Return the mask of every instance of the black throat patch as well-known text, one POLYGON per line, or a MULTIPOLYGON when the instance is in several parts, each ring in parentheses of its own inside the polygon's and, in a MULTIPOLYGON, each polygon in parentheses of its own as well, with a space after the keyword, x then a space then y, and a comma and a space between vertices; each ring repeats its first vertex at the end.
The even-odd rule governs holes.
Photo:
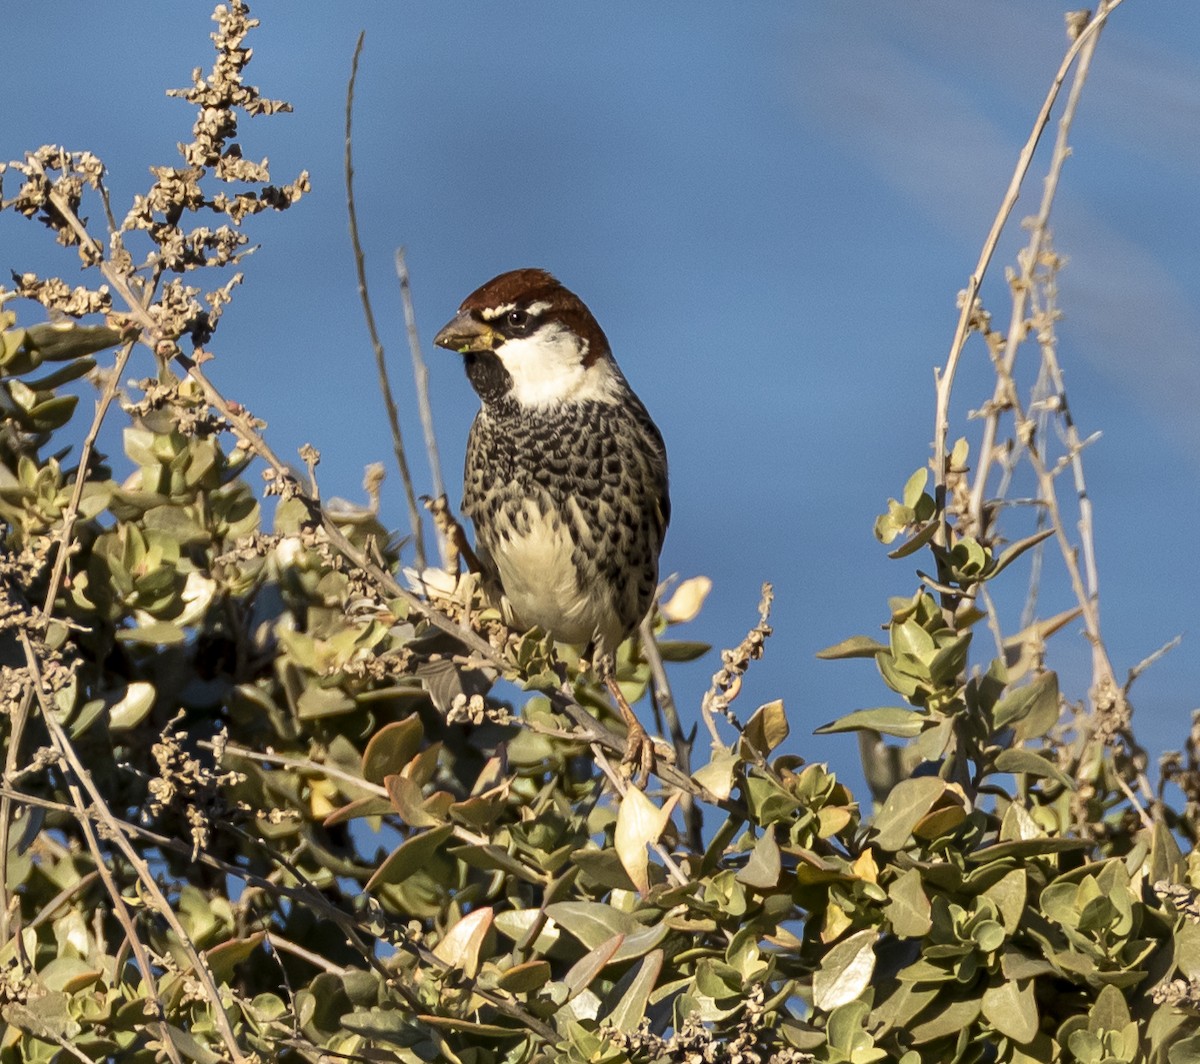
POLYGON ((467 352, 464 356, 464 363, 467 376, 475 391, 485 403, 497 403, 510 393, 513 384, 512 377, 493 351, 467 352))

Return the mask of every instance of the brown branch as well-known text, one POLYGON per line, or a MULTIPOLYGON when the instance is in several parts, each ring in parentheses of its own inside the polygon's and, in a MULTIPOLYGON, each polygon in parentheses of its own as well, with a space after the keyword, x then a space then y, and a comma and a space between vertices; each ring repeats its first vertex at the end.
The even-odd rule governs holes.
POLYGON ((938 502, 944 516, 945 472, 945 445, 951 389, 960 357, 970 330, 982 281, 991 261, 1003 230, 1019 197, 1021 187, 1031 165, 1036 148, 1049 121, 1051 112, 1068 73, 1083 49, 1091 47, 1110 14, 1123 0, 1103 0, 1100 9, 1091 21, 1073 40, 1048 91, 1028 139, 1021 151, 1009 185, 961 299, 960 314, 945 368, 937 377, 937 387, 934 440, 934 476, 938 502))
MULTIPOLYGON (((94 447, 102 425, 117 391, 135 342, 131 339, 120 350, 111 373, 108 377, 80 452, 80 457, 70 500, 63 514, 57 552, 41 610, 46 618, 50 617, 65 576, 69 558, 72 552, 72 540, 94 447)), ((7 794, 0 798, 0 942, 7 941, 9 936, 8 916, 9 902, 8 877, 9 843, 14 804, 7 794)), ((11 716, 9 737, 5 752, 4 780, 11 780, 16 772, 24 732, 32 702, 33 690, 27 689, 11 716)))
POLYGON ((353 56, 351 75, 348 83, 345 114, 345 180, 350 234, 356 266, 358 289, 374 354, 381 392, 385 406, 392 438, 394 452, 404 487, 418 572, 426 567, 426 559, 421 511, 414 488, 401 431, 398 412, 391 388, 384 348, 378 332, 369 296, 365 267, 365 258, 360 241, 353 184, 354 174, 352 158, 352 124, 353 104, 359 61, 366 32, 359 35, 353 56))
MULTIPOLYGON (((422 352, 416 324, 409 273, 406 261, 404 247, 399 247, 395 253, 395 265, 400 291, 413 370, 413 375, 419 414, 422 423, 425 445, 430 467, 433 497, 438 500, 446 495, 429 392, 429 374, 422 352)), ((450 565, 448 546, 441 531, 437 529, 443 567, 448 569, 450 565)))
MULTIPOLYGON (((982 439, 971 495, 969 512, 975 528, 983 528, 983 505, 990 468, 995 459, 994 449, 999 420, 1012 384, 1012 375, 1018 350, 1025 337, 1026 307, 1032 295, 1034 275, 1039 265, 1042 252, 1048 243, 1048 224, 1062 169, 1070 153, 1068 138, 1099 37, 1099 30, 1110 9, 1122 0, 1102 4, 1100 12, 1075 43, 1079 45, 1078 62, 1065 107, 1059 122, 1054 148, 1039 209, 1031 225, 1028 245, 1019 257, 1020 276, 1013 284, 1012 311, 999 373, 992 400, 987 406, 982 439), (1096 31, 1088 34, 1093 25, 1096 31)), ((1055 95, 1061 81, 1056 78, 1055 95)))
MULTIPOLYGON (((115 827, 115 819, 80 762, 45 695, 43 679, 37 656, 27 632, 23 630, 19 633, 25 657, 29 680, 54 746, 64 764, 69 766, 78 784, 67 778, 66 785, 74 807, 73 812, 113 906, 113 912, 122 927, 146 986, 146 991, 155 1008, 155 1021, 163 1045, 174 1064, 183 1064, 166 1023, 166 1007, 159 993, 153 964, 140 938, 123 896, 108 866, 79 785, 88 790, 100 823, 115 827)), ((222 1008, 219 993, 209 972, 206 987, 216 1020, 234 1060, 240 1063, 246 1060, 237 1045, 235 1036, 222 1008)), ((116 832, 135 867, 146 868, 121 834, 116 832)), ((157 884, 147 868, 144 883, 158 892, 157 884)), ((190 943, 176 919, 176 928, 186 948, 190 943)), ((159 892, 162 904, 170 912, 169 906, 159 892)))

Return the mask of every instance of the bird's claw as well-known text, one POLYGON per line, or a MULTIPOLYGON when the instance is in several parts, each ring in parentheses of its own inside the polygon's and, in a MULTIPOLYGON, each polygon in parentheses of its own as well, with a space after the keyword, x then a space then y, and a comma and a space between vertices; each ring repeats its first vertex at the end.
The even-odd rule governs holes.
POLYGON ((622 761, 622 768, 630 773, 635 781, 643 785, 647 782, 655 764, 655 747, 654 743, 634 713, 614 677, 610 675, 605 676, 604 680, 616 704, 627 729, 626 746, 622 761))
POLYGON ((621 762, 622 770, 632 777, 633 781, 643 785, 648 781, 655 764, 655 744, 641 724, 630 716, 626 717, 627 729, 626 748, 621 762))

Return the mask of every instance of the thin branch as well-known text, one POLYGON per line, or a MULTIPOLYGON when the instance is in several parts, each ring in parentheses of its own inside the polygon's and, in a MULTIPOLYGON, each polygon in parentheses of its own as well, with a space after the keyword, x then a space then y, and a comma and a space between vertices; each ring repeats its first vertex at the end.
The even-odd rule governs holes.
MULTIPOLYGON (((689 738, 684 732, 662 657, 653 631, 652 614, 643 619, 639 630, 641 645, 651 671, 652 680, 651 691, 656 709, 661 711, 674 749, 677 767, 689 777, 692 771, 690 762, 693 738, 689 738)), ((696 852, 703 852, 703 816, 702 811, 691 794, 685 792, 681 797, 680 805, 689 847, 696 852)))
MULTIPOLYGON (((113 912, 123 929, 146 987, 146 992, 154 1006, 156 1023, 161 1041, 174 1064, 183 1064, 172 1039, 166 1020, 166 1007, 159 993, 154 966, 138 933, 132 916, 108 865, 79 786, 68 777, 66 785, 74 807, 73 812, 113 907, 113 912)), ((27 632, 22 629, 19 633, 29 674, 29 681, 56 749, 66 764, 79 764, 72 747, 46 698, 44 684, 37 656, 27 632)), ((211 1002, 214 1009, 225 1021, 221 1028, 235 1061, 245 1061, 222 1009, 219 995, 214 983, 211 988, 211 1002)), ((107 821, 113 819, 101 797, 93 792, 96 809, 102 815, 108 813, 107 821)), ((81 777, 86 775, 80 764, 74 774, 81 784, 90 783, 81 777)))
MULTIPOLYGON (((57 551, 43 603, 42 612, 48 618, 51 614, 65 575, 72 548, 72 540, 96 440, 115 395, 134 346, 134 340, 130 340, 120 350, 96 408, 91 424, 83 442, 71 497, 63 513, 57 551)), ((8 916, 9 908, 8 871, 9 843, 14 804, 7 794, 0 798, 0 942, 7 941, 9 936, 8 916)), ((16 772, 25 727, 27 723, 33 695, 32 689, 27 689, 11 716, 10 733, 5 753, 4 780, 11 780, 16 772)))
MULTIPOLYGON (((446 494, 429 392, 429 374, 423 355, 417 328, 409 275, 404 248, 399 246, 395 253, 395 265, 400 291, 413 370, 413 375, 419 414, 422 423, 425 446, 429 462, 433 495, 436 500, 446 494)), ((449 545, 438 528, 439 546, 443 567, 448 569, 450 565, 449 545)))
POLYGON ((1030 135, 1020 154, 1009 185, 985 242, 975 268, 961 297, 960 315, 945 368, 938 376, 937 387, 934 442, 934 473, 939 505, 944 503, 945 478, 944 459, 950 397, 957 366, 969 332, 980 288, 999 241, 1000 236, 1019 197, 1021 187, 1031 165, 1036 148, 1049 121, 1051 112, 1067 75, 1079 54, 1096 38, 1110 14, 1124 0, 1104 0, 1094 18, 1075 38, 1065 56, 1036 118, 1030 135))
POLYGON ((354 254, 359 292, 375 358, 380 390, 385 404, 396 459, 405 491, 417 570, 422 571, 426 566, 424 535, 421 511, 414 488, 402 436, 398 412, 391 388, 384 348, 378 332, 368 292, 364 255, 360 241, 353 184, 354 174, 352 158, 352 112, 359 60, 366 32, 360 32, 353 55, 351 75, 348 83, 345 114, 345 179, 350 235, 354 254))
MULTIPOLYGON (((1044 184, 1040 207, 1030 227, 1029 243, 1019 259, 1021 270, 1019 278, 1013 283, 1012 311, 1001 364, 1004 371, 998 377, 992 401, 988 406, 971 495, 969 512, 976 528, 982 528, 983 505, 1000 416, 1011 387, 1011 379, 1018 349, 1025 337, 1026 306, 1032 294, 1034 273, 1039 266, 1042 252, 1047 243, 1049 218, 1063 167, 1070 153, 1068 138, 1103 23, 1109 13, 1121 0, 1102 4, 1099 13, 1077 39, 1071 51, 1078 49, 1078 63, 1063 113, 1060 119, 1050 165, 1044 184)), ((1052 93, 1056 96, 1062 77, 1056 79, 1052 93)), ((1043 112, 1048 120, 1050 107, 1044 106, 1043 112)))
POLYGON ((1178 647, 1182 642, 1182 635, 1177 635, 1139 662, 1129 670, 1123 689, 1127 696, 1135 681, 1148 669, 1169 653, 1178 647))
MULTIPOLYGON (((105 829, 106 836, 113 839, 137 874, 147 903, 160 915, 177 938, 209 1000, 213 1021, 235 1063, 244 1064, 247 1060, 241 1050, 212 973, 163 893, 157 879, 120 829, 120 825, 80 759, 53 708, 47 704, 39 661, 27 632, 21 630, 20 635, 31 683, 54 748, 77 782, 68 784, 76 814, 111 899, 118 912, 124 907, 124 902, 107 866, 79 788, 87 791, 98 821, 105 829)), ((150 992, 154 996, 160 1017, 165 1025, 165 1008, 157 996, 154 972, 128 913, 122 921, 150 992)), ((172 1059, 178 1061, 179 1057, 164 1026, 163 1036, 172 1059)))

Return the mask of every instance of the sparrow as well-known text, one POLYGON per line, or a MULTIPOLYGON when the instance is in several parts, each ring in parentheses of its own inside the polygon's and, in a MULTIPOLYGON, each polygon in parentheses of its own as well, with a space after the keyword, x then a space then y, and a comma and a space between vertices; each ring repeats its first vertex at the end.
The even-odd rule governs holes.
POLYGON ((659 557, 670 516, 667 458, 662 435, 616 363, 605 334, 584 302, 546 271, 526 268, 500 274, 472 293, 434 339, 436 345, 462 354, 467 377, 482 402, 467 439, 462 510, 473 524, 484 591, 514 628, 540 628, 556 641, 581 647, 615 700, 627 728, 626 761, 649 773, 654 749, 615 680, 615 652, 649 612, 657 588, 659 557))

